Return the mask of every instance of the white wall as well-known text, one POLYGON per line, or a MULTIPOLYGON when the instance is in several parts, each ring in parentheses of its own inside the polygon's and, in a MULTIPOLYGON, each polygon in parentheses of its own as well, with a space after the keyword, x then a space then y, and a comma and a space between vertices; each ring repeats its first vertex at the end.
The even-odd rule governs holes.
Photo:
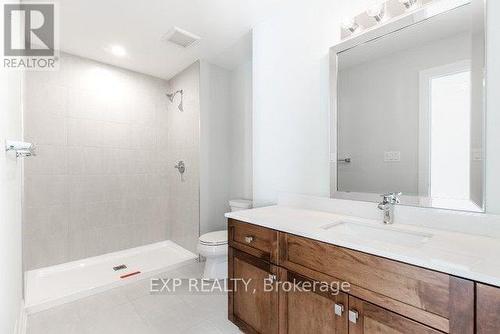
MULTIPOLYGON (((14 152, 5 153, 4 148, 5 140, 22 140, 22 101, 21 90, 22 72, 10 72, 0 69, 0 266, 1 270, 0 279, 0 333, 10 334, 15 332, 17 327, 21 325, 18 321, 23 299, 22 248, 21 197, 22 171, 22 160, 17 160, 14 152)), ((3 36, 3 14, 0 20, 0 35, 3 36)), ((0 4, 2 8, 6 2, 2 0, 0 4)))
POLYGON ((488 0, 487 33, 487 104, 486 127, 486 202, 486 211, 493 213, 500 214, 500 96, 498 93, 500 89, 500 1, 488 0))
POLYGON ((212 231, 225 229, 224 213, 229 211, 228 200, 238 198, 252 199, 252 75, 251 42, 246 34, 242 39, 233 46, 223 52, 222 56, 231 58, 230 66, 226 65, 222 67, 206 61, 201 61, 201 137, 200 204, 200 229, 202 234, 212 231))
POLYGON ((248 59, 233 69, 230 74, 231 111, 229 116, 230 118, 230 165, 231 169, 230 180, 230 198, 236 199, 239 198, 252 199, 253 194, 252 179, 253 175, 252 162, 252 60, 248 59))
POLYGON ((21 125, 21 73, 15 72, 4 72, 0 69, 0 196, 0 267, 2 271, 0 278, 0 333, 13 333, 22 300, 22 269, 21 204, 21 160, 17 160, 14 152, 5 153, 3 146, 6 140, 22 140, 21 125))
POLYGON ((254 27, 253 48, 253 163, 253 191, 255 204, 259 206, 276 202, 277 194, 282 191, 324 196, 329 196, 329 60, 328 55, 329 49, 339 38, 341 17, 354 14, 361 9, 359 5, 370 0, 345 1, 321 0, 287 3, 287 8, 274 17, 261 23, 254 27))
MULTIPOLYGON (((5 153, 4 148, 5 140, 22 140, 21 126, 22 122, 21 95, 21 72, 5 72, 0 68, 0 266, 2 273, 0 277, 0 333, 14 333, 21 305, 22 295, 22 260, 21 207, 21 172, 22 160, 17 160, 14 152, 5 153)), ((1 5, 3 9, 3 0, 1 5)), ((3 35, 3 29, 0 33, 3 35)))
POLYGON ((201 113, 200 117, 201 125, 200 149, 201 151, 200 172, 200 230, 201 234, 225 228, 224 214, 229 210, 228 205, 231 169, 230 150, 231 145, 230 134, 230 108, 231 104, 230 93, 230 71, 202 60, 201 65, 201 113))

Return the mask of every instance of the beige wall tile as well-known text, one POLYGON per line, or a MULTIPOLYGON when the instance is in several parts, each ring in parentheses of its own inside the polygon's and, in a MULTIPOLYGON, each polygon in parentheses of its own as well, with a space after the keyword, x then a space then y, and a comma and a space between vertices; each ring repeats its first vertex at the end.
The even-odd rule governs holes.
POLYGON ((36 148, 37 156, 32 159, 28 159, 24 160, 24 171, 25 175, 42 175, 46 174, 59 175, 64 175, 68 173, 68 148, 64 145, 37 145, 36 148))
POLYGON ((171 90, 175 91, 179 89, 184 89, 184 112, 178 112, 176 103, 167 105, 168 109, 167 114, 168 132, 161 134, 167 138, 168 156, 166 157, 167 166, 172 166, 179 160, 184 160, 187 167, 183 182, 178 172, 172 168, 167 168, 166 172, 169 192, 169 233, 173 241, 190 250, 196 252, 199 229, 199 184, 199 153, 193 154, 199 151, 199 139, 195 143, 193 138, 199 138, 200 116, 200 103, 199 90, 200 70, 199 63, 195 63, 172 79, 170 81, 171 90), (196 210, 191 209, 195 206, 196 210))
POLYGON ((50 258, 51 264, 58 264, 66 262, 69 260, 68 255, 68 240, 67 236, 62 237, 55 235, 57 236, 37 237, 25 237, 23 244, 23 254, 25 270, 29 270, 32 268, 42 267, 46 265, 48 259, 50 258))
POLYGON ((25 115, 29 115, 38 114, 42 116, 50 115, 55 116, 65 116, 68 108, 68 100, 69 92, 67 88, 59 85, 46 84, 35 79, 29 76, 27 76, 24 100, 24 111, 25 115))
POLYGON ((24 193, 25 197, 24 229, 25 233, 25 265, 28 270, 169 239, 171 235, 175 241, 195 252, 198 233, 198 202, 199 184, 198 178, 199 104, 199 67, 197 63, 169 82, 62 53, 60 69, 57 73, 27 73, 25 125, 26 139, 39 144, 39 156, 26 161, 24 193), (164 94, 172 89, 185 89, 185 112, 181 113, 171 106, 164 94), (188 166, 187 179, 183 183, 173 166, 177 160, 185 160, 188 166))
POLYGON ((23 235, 28 238, 41 238, 39 237, 47 238, 51 236, 56 236, 60 238, 65 238, 67 235, 69 223, 69 207, 66 205, 57 205, 55 206, 48 206, 24 208, 23 213, 24 218, 23 231, 23 235))
POLYGON ((24 133, 25 139, 38 145, 48 144, 49 145, 67 145, 67 123, 65 117, 51 114, 29 113, 31 114, 24 115, 24 133))
POLYGON ((34 207, 42 207, 67 204, 68 202, 68 176, 64 175, 25 175, 24 190, 25 202, 23 206, 27 208, 34 207))

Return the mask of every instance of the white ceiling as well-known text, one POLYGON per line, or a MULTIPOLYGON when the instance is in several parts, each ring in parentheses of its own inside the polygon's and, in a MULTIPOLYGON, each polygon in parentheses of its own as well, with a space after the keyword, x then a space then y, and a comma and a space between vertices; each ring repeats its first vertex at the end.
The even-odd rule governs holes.
POLYGON ((236 44, 237 52, 232 52, 236 56, 248 51, 248 43, 238 42, 243 37, 248 38, 248 32, 259 22, 283 9, 288 0, 111 0, 55 0, 59 4, 60 40, 60 47, 62 51, 100 61, 158 77, 168 79, 198 59, 212 59, 220 65, 228 67, 234 66, 234 57, 228 57, 228 48, 236 44), (174 25, 203 38, 197 44, 185 49, 161 40, 174 25), (127 55, 121 59, 108 52, 110 45, 121 44, 127 51, 127 55), (226 56, 216 57, 221 53, 226 53, 226 56))

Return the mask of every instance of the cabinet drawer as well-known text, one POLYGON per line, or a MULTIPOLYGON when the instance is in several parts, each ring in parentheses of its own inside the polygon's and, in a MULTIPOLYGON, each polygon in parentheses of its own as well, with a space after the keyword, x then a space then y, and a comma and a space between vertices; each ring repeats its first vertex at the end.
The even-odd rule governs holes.
POLYGON ((474 283, 437 272, 352 250, 305 238, 283 233, 280 236, 280 264, 287 269, 310 276, 314 274, 311 270, 351 284, 351 294, 366 300, 379 304, 401 314, 411 313, 410 317, 431 325, 444 332, 456 333, 457 328, 461 328, 460 333, 473 333, 474 283))
POLYGON ((273 230, 255 225, 242 222, 231 219, 228 222, 229 244, 230 246, 250 254, 257 257, 273 263, 277 263, 278 239, 278 232, 273 230))

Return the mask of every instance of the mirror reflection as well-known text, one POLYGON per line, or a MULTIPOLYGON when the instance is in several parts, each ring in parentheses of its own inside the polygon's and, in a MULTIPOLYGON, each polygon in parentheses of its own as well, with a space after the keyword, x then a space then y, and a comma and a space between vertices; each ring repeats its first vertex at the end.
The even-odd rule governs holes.
POLYGON ((333 195, 337 197, 378 201, 378 195, 389 192, 402 192, 401 203, 406 204, 482 212, 484 192, 484 76, 485 58, 484 9, 481 1, 475 1, 408 27, 338 53, 337 86, 337 190, 333 195))

